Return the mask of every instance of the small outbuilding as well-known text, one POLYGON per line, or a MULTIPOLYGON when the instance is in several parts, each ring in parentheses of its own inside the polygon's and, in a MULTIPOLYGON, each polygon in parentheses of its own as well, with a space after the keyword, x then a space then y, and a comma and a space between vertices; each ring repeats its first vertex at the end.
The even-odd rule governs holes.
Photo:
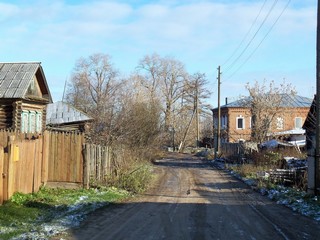
POLYGON ((47 115, 46 122, 47 128, 52 130, 69 131, 77 131, 84 132, 88 129, 88 125, 93 119, 81 111, 70 105, 61 101, 56 102, 47 105, 47 115))
POLYGON ((52 102, 52 100, 43 69, 40 62, 23 62, 19 63, 0 63, 0 129, 10 129, 20 131, 24 133, 41 133, 45 130, 46 116, 46 105, 52 102))

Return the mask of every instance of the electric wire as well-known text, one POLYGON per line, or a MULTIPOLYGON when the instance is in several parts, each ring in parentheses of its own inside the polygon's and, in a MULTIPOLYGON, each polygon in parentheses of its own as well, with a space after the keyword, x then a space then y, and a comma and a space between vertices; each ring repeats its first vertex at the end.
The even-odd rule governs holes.
POLYGON ((276 5, 278 1, 279 0, 275 0, 272 5, 267 14, 263 20, 259 27, 254 34, 250 40, 242 51, 236 59, 225 69, 224 73, 228 72, 231 69, 235 66, 235 64, 242 56, 247 50, 252 43, 255 38, 270 15, 276 5))
POLYGON ((279 20, 280 18, 283 14, 287 8, 291 0, 288 0, 287 4, 284 7, 281 12, 272 25, 265 35, 261 40, 254 50, 251 53, 245 60, 231 75, 226 78, 229 79, 235 75, 248 61, 254 54, 261 45, 262 43, 266 38, 272 30, 279 20))
POLYGON ((244 43, 247 38, 249 34, 253 28, 257 21, 257 20, 261 14, 262 11, 265 5, 268 0, 265 0, 259 11, 259 12, 251 25, 251 26, 243 38, 240 43, 233 52, 230 56, 221 66, 223 66, 227 64, 234 56, 241 47, 243 43, 244 43))

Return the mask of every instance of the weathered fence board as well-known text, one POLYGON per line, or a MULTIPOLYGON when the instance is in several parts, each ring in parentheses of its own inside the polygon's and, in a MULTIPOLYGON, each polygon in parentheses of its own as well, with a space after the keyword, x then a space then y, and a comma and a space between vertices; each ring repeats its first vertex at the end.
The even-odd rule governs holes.
POLYGON ((42 137, 38 136, 32 138, 28 135, 10 131, 0 131, 0 171, 1 175, 0 188, 0 203, 10 198, 14 192, 30 193, 36 191, 38 191, 42 183, 41 177, 42 161, 42 137))
POLYGON ((240 149, 239 148, 239 143, 222 143, 220 147, 221 154, 222 156, 223 157, 227 159, 233 159, 238 158, 240 149))
POLYGON ((48 175, 47 182, 69 182, 83 184, 83 163, 82 146, 84 142, 84 135, 76 133, 53 132, 47 135, 49 144, 48 148, 48 152, 45 156, 49 159, 44 159, 44 161, 48 166, 48 175))
POLYGON ((111 174, 111 162, 110 147, 97 145, 93 144, 85 144, 84 147, 84 154, 86 161, 84 167, 85 177, 84 181, 84 185, 88 186, 89 183, 91 179, 92 179, 97 182, 105 182, 107 174, 111 174))
POLYGON ((2 204, 4 199, 4 175, 2 174, 6 174, 4 172, 4 150, 2 145, 0 145, 0 175, 1 173, 0 178, 0 204, 2 204))
POLYGON ((107 174, 111 174, 112 166, 110 148, 104 146, 89 144, 85 144, 85 139, 84 134, 76 133, 62 132, 46 131, 41 135, 36 136, 18 133, 18 132, 0 130, 0 175, 0 204, 9 199, 15 192, 30 193, 38 191, 42 185, 65 187, 72 186, 89 187, 91 179, 97 182, 105 182, 107 174))

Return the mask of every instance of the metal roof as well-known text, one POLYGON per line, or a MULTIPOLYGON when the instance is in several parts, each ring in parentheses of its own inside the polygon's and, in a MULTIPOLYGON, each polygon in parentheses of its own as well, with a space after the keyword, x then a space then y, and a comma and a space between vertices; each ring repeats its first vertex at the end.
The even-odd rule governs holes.
POLYGON ((89 116, 77 109, 68 104, 61 101, 57 101, 59 102, 52 103, 47 105, 46 118, 46 124, 48 125, 52 124, 53 125, 60 124, 64 124, 74 122, 80 122, 93 120, 89 116))
MULTIPOLYGON (((313 99, 296 95, 286 94, 282 94, 282 100, 281 107, 288 107, 299 108, 310 107, 312 103, 313 99)), ((249 107, 248 104, 249 102, 250 104, 250 97, 244 97, 238 100, 221 106, 221 108, 240 108, 249 107)))
POLYGON ((29 86, 38 69, 41 67, 39 62, 30 62, 28 63, 0 63, 0 98, 23 98, 26 93, 29 86))

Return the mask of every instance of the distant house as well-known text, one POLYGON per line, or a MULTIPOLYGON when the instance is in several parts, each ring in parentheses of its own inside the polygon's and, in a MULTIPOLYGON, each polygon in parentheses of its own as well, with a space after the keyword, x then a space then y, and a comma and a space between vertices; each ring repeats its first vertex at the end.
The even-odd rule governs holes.
POLYGON ((40 133, 45 129, 46 113, 46 105, 52 102, 51 96, 43 70, 40 62, 29 62, 27 63, 0 63, 0 129, 11 129, 27 133, 40 133))
POLYGON ((47 105, 47 113, 46 124, 48 129, 51 129, 65 131, 78 131, 83 132, 85 131, 87 127, 89 122, 93 120, 94 119, 90 117, 81 111, 68 104, 61 101, 53 103, 47 105))
MULTIPOLYGON (((225 105, 221 106, 221 117, 220 121, 221 125, 221 142, 230 142, 249 141, 251 138, 251 134, 252 118, 250 108, 248 105, 249 97, 229 103, 226 101, 225 105)), ((303 124, 306 118, 312 102, 312 99, 296 95, 285 95, 281 107, 283 107, 283 111, 279 115, 275 117, 275 121, 272 125, 271 134, 280 133, 288 133, 289 130, 298 130, 302 129, 303 124)), ((218 108, 212 109, 214 128, 217 128, 218 120, 218 108)))

